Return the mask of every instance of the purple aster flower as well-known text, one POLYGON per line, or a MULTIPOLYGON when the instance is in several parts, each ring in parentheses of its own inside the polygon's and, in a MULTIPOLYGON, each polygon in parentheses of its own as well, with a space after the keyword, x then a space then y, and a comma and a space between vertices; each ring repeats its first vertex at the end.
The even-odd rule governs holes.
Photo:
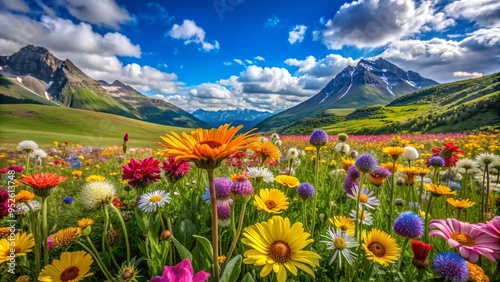
POLYGON ((402 237, 407 238, 419 238, 423 235, 424 231, 424 222, 422 218, 414 212, 410 211, 405 211, 400 214, 395 220, 393 225, 393 229, 395 233, 402 237))
POLYGON ((464 282, 468 280, 469 274, 469 270, 464 258, 459 255, 452 252, 442 252, 437 255, 433 260, 433 267, 435 272, 440 276, 450 281, 457 282, 464 282))
POLYGON ((314 146, 317 147, 325 146, 328 141, 328 136, 326 132, 322 130, 318 129, 316 130, 314 130, 312 134, 310 136, 309 143, 314 146))
POLYGON ((69 204, 73 203, 74 199, 71 197, 67 197, 63 199, 63 202, 67 204, 69 204))
POLYGON ((225 204, 220 203, 216 205, 218 206, 217 207, 218 225, 221 226, 226 226, 230 225, 231 221, 231 211, 230 206, 225 204))
POLYGON ((435 167, 443 167, 445 164, 445 159, 442 157, 438 155, 437 155, 429 158, 428 161, 429 165, 435 167))
POLYGON ((346 177, 345 177, 343 186, 345 193, 350 194, 354 193, 353 192, 354 187, 358 186, 361 175, 361 174, 354 166, 350 166, 348 170, 346 177))
POLYGON ((232 195, 235 200, 247 200, 252 195, 254 191, 253 187, 251 183, 246 177, 242 175, 237 177, 232 185, 230 190, 232 195))
POLYGON ((308 200, 306 199, 312 198, 315 193, 315 188, 310 184, 306 182, 302 183, 297 187, 297 194, 304 200, 308 200))
POLYGON ((378 162, 375 157, 370 154, 366 153, 362 154, 356 159, 355 164, 357 170, 363 173, 369 173, 373 171, 378 165, 378 162))

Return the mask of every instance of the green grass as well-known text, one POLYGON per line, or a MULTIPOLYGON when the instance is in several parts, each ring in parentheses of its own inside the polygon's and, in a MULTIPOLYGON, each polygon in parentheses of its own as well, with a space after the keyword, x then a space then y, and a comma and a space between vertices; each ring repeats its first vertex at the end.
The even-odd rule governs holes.
POLYGON ((79 88, 74 92, 67 92, 66 94, 70 100, 65 101, 65 104, 73 108, 80 108, 98 111, 103 112, 120 114, 124 114, 130 112, 121 104, 115 100, 110 97, 106 97, 100 96, 93 91, 89 89, 85 88, 79 88))
POLYGON ((158 147, 152 143, 160 140, 159 136, 171 131, 179 132, 191 130, 186 128, 159 125, 115 115, 85 110, 29 104, 11 104, 7 105, 0 105, 0 117, 2 121, 0 129, 0 145, 11 145, 27 139, 33 140, 40 144, 50 144, 54 141, 66 141, 88 146, 98 146, 102 147, 122 144, 124 134, 129 133, 129 147, 141 146, 146 147, 158 147))
POLYGON ((355 110, 355 108, 331 108, 333 109, 329 109, 324 112, 326 114, 334 114, 338 116, 345 116, 349 114, 355 110))
POLYGON ((38 103, 47 105, 60 106, 60 104, 56 102, 48 100, 20 86, 13 82, 8 78, 0 74, 0 95, 13 97, 18 99, 29 100, 38 103))

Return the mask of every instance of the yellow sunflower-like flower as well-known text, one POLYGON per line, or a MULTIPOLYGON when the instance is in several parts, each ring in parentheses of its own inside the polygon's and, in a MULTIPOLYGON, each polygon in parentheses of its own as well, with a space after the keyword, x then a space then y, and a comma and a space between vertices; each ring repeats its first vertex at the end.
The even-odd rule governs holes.
POLYGON ((330 218, 329 220, 331 224, 332 224, 343 232, 347 232, 349 236, 350 235, 354 235, 355 231, 355 223, 352 219, 345 216, 335 216, 334 218, 330 218))
POLYGON ((94 221, 93 219, 87 218, 83 218, 79 220, 78 220, 77 224, 79 228, 84 229, 89 226, 93 225, 94 221))
POLYGON ((400 155, 406 152, 406 151, 404 148, 400 147, 386 147, 382 149, 383 153, 384 153, 391 156, 394 161, 396 161, 400 155))
POLYGON ((74 179, 78 179, 82 174, 82 171, 76 170, 74 171, 72 171, 72 176, 74 179))
POLYGON ((362 245, 366 252, 366 255, 368 259, 385 266, 389 266, 389 263, 394 263, 399 259, 400 249, 397 244, 395 239, 386 233, 380 230, 376 229, 372 229, 367 235, 363 234, 363 239, 364 243, 362 245))
POLYGON ((101 181, 105 181, 106 177, 105 176, 97 175, 92 175, 88 176, 85 180, 87 182, 101 181))
POLYGON ((255 155, 259 158, 268 162, 273 162, 277 160, 277 159, 281 157, 281 155, 277 146, 270 142, 269 141, 265 142, 258 141, 254 143, 253 150, 255 155))
POLYGON ((346 172, 353 164, 354 166, 355 161, 354 159, 348 158, 341 158, 342 163, 342 167, 346 172))
POLYGON ((70 281, 74 282, 82 280, 93 275, 93 273, 89 273, 93 260, 90 255, 83 251, 78 251, 76 252, 63 252, 60 257, 60 260, 57 259, 53 260, 52 264, 45 266, 39 275, 38 280, 44 282, 66 281, 70 281))
POLYGON ((31 248, 33 248, 35 244, 34 239, 31 234, 27 233, 16 233, 14 241, 14 245, 10 245, 13 243, 6 238, 0 240, 0 264, 9 260, 10 260, 9 255, 13 254, 17 257, 26 255, 26 253, 31 252, 31 248))
POLYGON ((184 132, 180 135, 171 131, 171 135, 159 136, 166 143, 156 142, 156 144, 167 148, 157 153, 165 156, 174 156, 176 161, 180 160, 193 161, 198 167, 206 169, 213 169, 219 166, 226 157, 242 149, 253 148, 252 145, 257 139, 252 131, 241 134, 236 137, 237 132, 244 126, 231 127, 228 123, 216 129, 213 128, 209 130, 199 128, 191 132, 190 136, 184 132))
POLYGON ((402 165, 396 163, 396 164, 393 164, 393 162, 386 162, 384 163, 380 163, 379 166, 387 169, 393 173, 393 174, 397 172, 401 169, 402 165), (394 169, 393 170, 393 165, 394 165, 394 169))
POLYGON ((457 209, 460 210, 472 207, 475 203, 471 201, 468 199, 457 200, 452 198, 448 198, 447 201, 448 203, 457 209))
POLYGON ((29 202, 33 200, 35 198, 35 194, 26 190, 20 190, 16 196, 15 197, 15 203, 18 204, 25 202, 29 202))
POLYGON ((480 282, 489 282, 489 278, 485 273, 481 266, 471 263, 470 262, 466 260, 466 263, 468 267, 469 271, 469 280, 467 281, 480 282))
POLYGON ((429 173, 430 171, 430 170, 426 168, 416 167, 414 172, 415 172, 422 177, 423 177, 429 173))
POLYGON ((296 276, 299 268, 315 278, 315 275, 310 266, 314 267, 319 265, 320 256, 312 251, 302 250, 315 240, 309 238, 310 234, 305 232, 302 223, 296 222, 292 227, 289 219, 278 216, 274 216, 266 222, 259 223, 245 228, 243 235, 242 242, 246 245, 251 248, 244 253, 244 258, 243 262, 246 264, 252 264, 257 267, 262 266, 260 273, 261 278, 269 275, 271 271, 275 271, 278 282, 286 282, 287 270, 296 276))
POLYGON ((424 187, 427 191, 431 192, 432 195, 438 197, 444 195, 455 195, 456 193, 456 191, 450 191, 452 190, 448 187, 443 185, 437 185, 432 183, 426 184, 424 182, 424 187))
POLYGON ((260 189, 260 196, 255 194, 254 200, 254 204, 258 210, 263 210, 269 213, 278 214, 284 210, 288 209, 289 201, 288 203, 287 198, 284 193, 276 189, 260 189))
POLYGON ((60 230, 53 235, 52 239, 56 248, 66 248, 70 246, 75 240, 82 236, 82 229, 78 227, 68 227, 68 228, 60 230))
POLYGON ((280 184, 287 187, 288 188, 292 188, 296 187, 300 185, 300 182, 296 177, 287 175, 279 175, 275 177, 275 181, 280 184))

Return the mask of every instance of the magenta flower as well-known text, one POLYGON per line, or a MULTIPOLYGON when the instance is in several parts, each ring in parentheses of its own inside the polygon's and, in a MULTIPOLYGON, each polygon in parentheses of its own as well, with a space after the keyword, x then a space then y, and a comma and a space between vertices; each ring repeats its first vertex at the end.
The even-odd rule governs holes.
MULTIPOLYGON (((500 244, 500 216, 496 216, 490 221, 486 222, 486 224, 482 223, 473 224, 473 227, 486 233, 490 234, 490 235, 499 239, 499 243, 497 244, 500 244)), ((499 259, 500 261, 500 250, 498 250, 495 255, 498 261, 499 259)))
POLYGON ((479 254, 494 262, 496 260, 495 256, 500 252, 500 242, 499 238, 493 236, 475 227, 471 224, 467 222, 461 222, 453 218, 448 218, 445 220, 431 220, 430 228, 436 230, 432 230, 429 235, 443 238, 447 240, 450 247, 453 248, 457 248, 461 255, 473 263, 477 262, 479 259, 479 254))
POLYGON ((189 173, 191 168, 189 163, 183 160, 175 161, 175 157, 171 156, 170 156, 167 161, 163 161, 163 170, 167 178, 170 182, 174 183, 181 179, 189 173))
POLYGON ((190 260, 187 258, 174 266, 165 266, 162 276, 155 276, 151 278, 150 282, 202 282, 207 280, 210 275, 204 271, 200 271, 193 276, 193 269, 190 260))
POLYGON ((142 188, 146 186, 147 184, 155 182, 160 178, 160 174, 161 170, 159 166, 159 161, 154 159, 152 156, 143 160, 138 160, 131 159, 128 166, 122 166, 123 170, 122 178, 125 180, 128 180, 128 184, 134 187, 142 188))

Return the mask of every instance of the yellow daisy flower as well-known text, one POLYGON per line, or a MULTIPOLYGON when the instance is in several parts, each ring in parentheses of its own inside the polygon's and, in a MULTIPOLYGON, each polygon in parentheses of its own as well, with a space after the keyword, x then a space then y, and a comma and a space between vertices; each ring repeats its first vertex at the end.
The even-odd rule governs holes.
POLYGON ((105 181, 106 177, 99 175, 91 175, 89 176, 85 179, 87 183, 88 182, 101 181, 105 181))
POLYGON ((29 202, 33 200, 35 197, 34 193, 30 192, 26 190, 20 190, 16 196, 15 197, 15 203, 18 204, 25 202, 29 202))
POLYGON ((70 246, 75 240, 82 236, 82 229, 78 227, 68 227, 68 228, 60 230, 53 235, 52 239, 56 248, 66 248, 70 246))
POLYGON ((286 188, 292 188, 296 187, 300 185, 300 182, 296 177, 287 175, 279 175, 275 177, 275 181, 280 184, 281 184, 288 187, 286 188))
POLYGON ((447 201, 448 203, 457 209, 460 210, 472 207, 475 203, 471 201, 468 199, 457 200, 452 198, 448 198, 447 201))
POLYGON ((386 233, 380 230, 376 229, 372 229, 367 235, 363 233, 363 239, 364 243, 362 245, 366 252, 366 255, 368 259, 385 266, 389 266, 389 263, 394 263, 399 259, 400 249, 397 244, 395 239, 386 233))
POLYGON ((396 161, 400 155, 406 152, 406 151, 404 148, 400 147, 386 147, 382 149, 383 153, 384 153, 391 156, 394 161, 396 161))
POLYGON ((263 210, 269 213, 278 214, 284 210, 288 209, 289 201, 288 203, 287 198, 284 193, 276 189, 260 189, 260 196, 255 194, 254 200, 254 204, 258 210, 263 210))
POLYGON ((89 226, 93 225, 94 221, 93 219, 87 218, 83 218, 79 220, 78 220, 77 224, 79 228, 84 229, 89 226))
POLYGON ((350 235, 354 235, 355 231, 355 223, 352 219, 345 216, 335 216, 334 218, 330 218, 329 220, 331 224, 332 224, 343 232, 347 232, 349 236, 350 235))
POLYGON ((24 256, 28 253, 32 251, 31 248, 33 248, 35 244, 34 239, 31 234, 27 233, 16 233, 14 241, 14 245, 11 246, 12 242, 6 238, 0 240, 0 264, 10 260, 9 256, 13 253, 15 254, 15 257, 24 256), (13 248, 14 252, 11 252, 13 248))
POLYGON ((243 262, 246 264, 252 264, 257 267, 262 266, 260 273, 260 277, 264 277, 270 274, 274 270, 278 282, 285 282, 287 277, 287 269, 296 277, 299 268, 315 278, 315 275, 310 266, 314 267, 319 265, 320 256, 312 251, 302 250, 315 240, 309 238, 310 234, 305 232, 302 223, 296 222, 292 227, 289 219, 278 216, 274 216, 266 222, 259 223, 245 228, 243 235, 242 242, 246 245, 251 248, 244 253, 244 258, 243 262))
POLYGON ((39 275, 38 280, 43 282, 64 281, 70 281, 74 282, 83 280, 84 278, 89 277, 93 275, 93 273, 89 273, 93 260, 90 255, 83 251, 78 251, 76 252, 63 252, 60 257, 60 260, 57 259, 53 260, 52 264, 45 266, 39 275))
POLYGON ((428 184, 425 184, 424 182, 424 187, 427 191, 431 192, 432 195, 438 197, 444 195, 456 195, 456 191, 450 191, 452 190, 448 187, 443 185, 437 185, 432 183, 428 184))

